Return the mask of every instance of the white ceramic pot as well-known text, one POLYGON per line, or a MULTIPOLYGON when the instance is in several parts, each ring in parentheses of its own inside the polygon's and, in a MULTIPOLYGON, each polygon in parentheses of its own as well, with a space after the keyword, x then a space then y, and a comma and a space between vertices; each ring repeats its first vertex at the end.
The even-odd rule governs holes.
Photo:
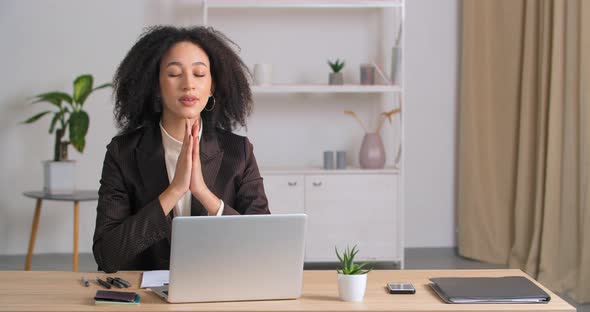
POLYGON ((72 160, 68 160, 66 161, 43 161, 44 173, 44 192, 48 194, 57 195, 73 194, 75 190, 75 166, 76 162, 72 160))
POLYGON ((267 86, 271 85, 272 81, 272 64, 255 64, 253 72, 254 72, 254 81, 256 85, 263 86, 267 86))
POLYGON ((338 274, 338 287, 340 300, 347 301, 359 302, 363 300, 366 288, 367 278, 367 274, 354 275, 350 275, 338 274))
POLYGON ((333 72, 329 74, 329 85, 343 85, 343 74, 342 72, 334 73, 333 72))

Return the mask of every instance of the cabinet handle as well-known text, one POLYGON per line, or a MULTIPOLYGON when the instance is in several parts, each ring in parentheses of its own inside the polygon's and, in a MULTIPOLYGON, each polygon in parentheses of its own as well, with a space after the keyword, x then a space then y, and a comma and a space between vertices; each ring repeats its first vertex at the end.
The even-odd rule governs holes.
POLYGON ((288 182, 288 186, 296 186, 297 184, 297 182, 288 182))
POLYGON ((313 184, 312 182, 313 186, 317 187, 322 186, 322 182, 313 182, 313 184))

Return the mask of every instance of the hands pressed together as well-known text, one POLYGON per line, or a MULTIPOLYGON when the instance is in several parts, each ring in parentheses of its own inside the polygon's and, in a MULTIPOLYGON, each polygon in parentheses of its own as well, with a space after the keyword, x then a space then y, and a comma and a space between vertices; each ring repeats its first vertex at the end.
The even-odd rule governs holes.
POLYGON ((204 182, 201 169, 201 165, 199 151, 199 138, 200 120, 195 120, 195 121, 187 119, 185 126, 185 135, 184 135, 182 148, 177 162, 175 174, 170 186, 174 188, 179 192, 183 194, 190 190, 192 194, 198 197, 197 195, 207 190, 207 187, 204 182))
POLYGON ((159 197, 163 209, 165 214, 169 213, 184 194, 190 190, 193 196, 202 203, 204 207, 208 210, 210 215, 216 214, 220 204, 220 200, 209 190, 204 181, 201 168, 199 140, 200 120, 194 120, 186 119, 185 132, 183 143, 176 166, 175 175, 168 188, 159 197))

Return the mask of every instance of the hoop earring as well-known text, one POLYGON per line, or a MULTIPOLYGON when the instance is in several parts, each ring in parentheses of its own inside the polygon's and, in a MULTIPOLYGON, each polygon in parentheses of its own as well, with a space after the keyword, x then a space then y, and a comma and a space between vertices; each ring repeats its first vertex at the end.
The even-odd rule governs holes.
POLYGON ((163 112, 162 111, 162 101, 161 97, 159 93, 158 92, 155 96, 155 99, 153 104, 154 106, 154 112, 159 113, 163 112))
POLYGON ((209 112, 213 110, 215 106, 216 100, 215 102, 215 98, 213 95, 209 97, 213 98, 213 104, 210 109, 207 109, 207 107, 205 107, 205 111, 208 111, 209 112))

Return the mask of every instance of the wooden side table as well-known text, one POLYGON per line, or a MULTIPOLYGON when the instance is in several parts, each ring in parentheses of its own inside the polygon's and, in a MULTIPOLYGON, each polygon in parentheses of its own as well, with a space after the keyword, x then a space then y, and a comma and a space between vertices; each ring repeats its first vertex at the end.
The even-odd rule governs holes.
POLYGON ((78 272, 78 243, 79 221, 79 201, 89 201, 98 200, 98 192, 95 190, 77 190, 73 194, 61 195, 53 195, 40 191, 36 191, 24 192, 23 195, 27 197, 36 199, 36 203, 35 212, 32 224, 31 234, 28 248, 28 252, 25 265, 25 270, 30 271, 31 267, 32 257, 39 221, 43 199, 44 200, 67 201, 74 202, 74 215, 73 238, 73 271, 78 272))

